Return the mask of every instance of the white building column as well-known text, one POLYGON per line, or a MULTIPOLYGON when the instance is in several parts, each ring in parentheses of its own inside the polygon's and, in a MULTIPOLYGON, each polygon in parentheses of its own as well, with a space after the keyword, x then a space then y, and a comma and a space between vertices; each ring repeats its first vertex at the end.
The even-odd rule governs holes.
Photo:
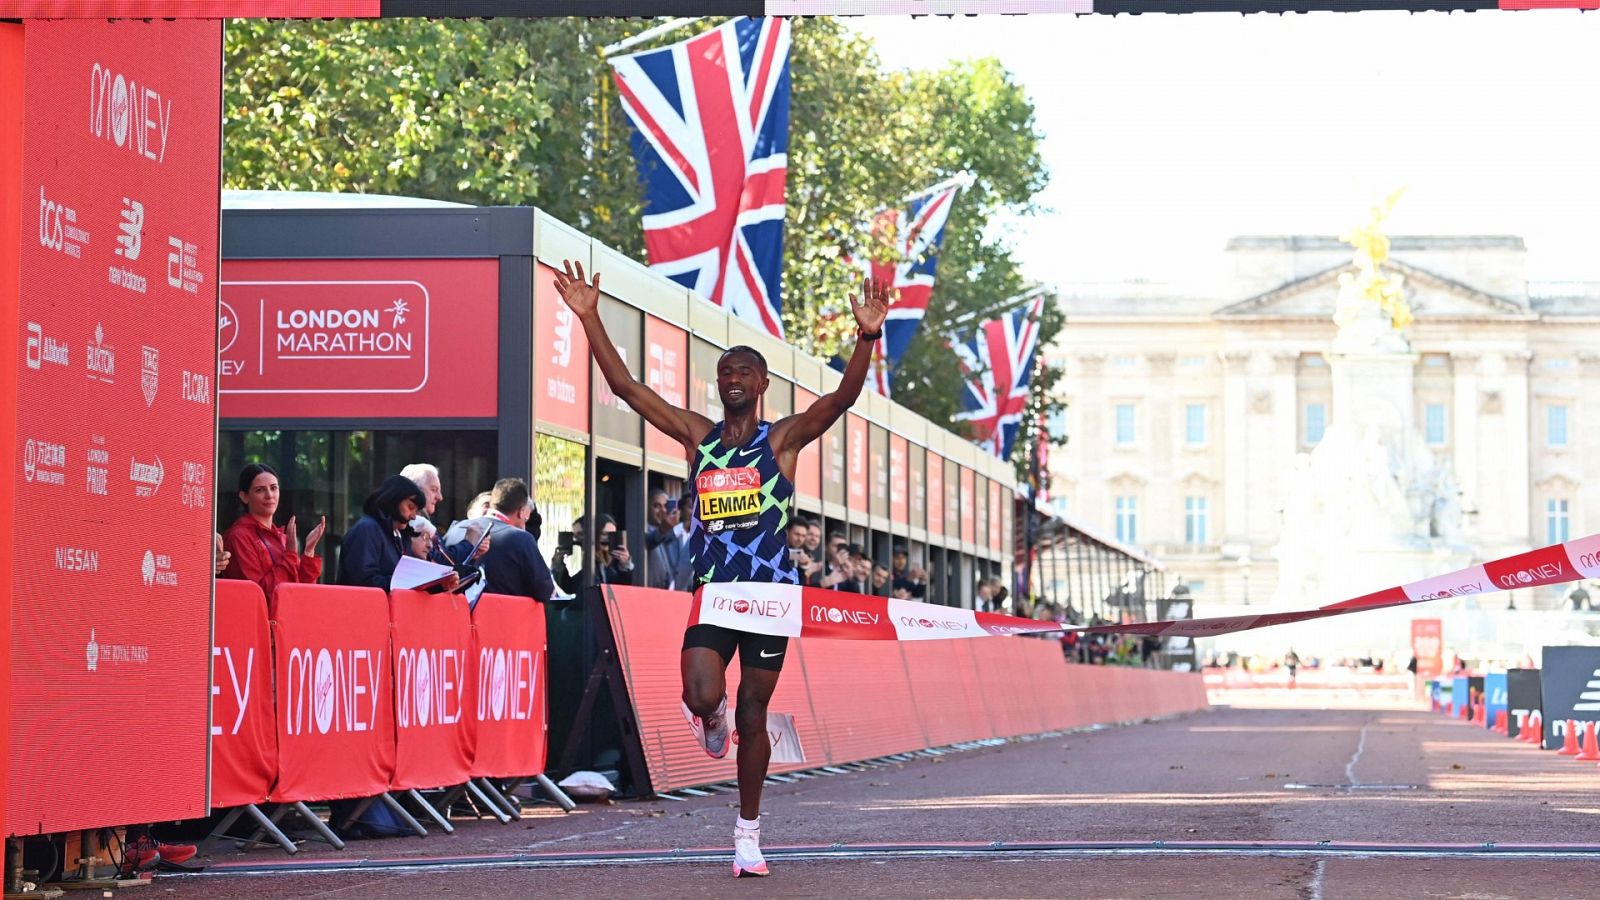
POLYGON ((1225 350, 1219 353, 1224 372, 1220 422, 1218 432, 1224 451, 1223 512, 1222 521, 1218 523, 1225 556, 1235 556, 1242 551, 1247 551, 1250 531, 1248 504, 1251 488, 1249 482, 1249 404, 1247 368, 1250 354, 1243 350, 1225 350))
MULTIPOLYGON (((1450 441, 1453 472, 1457 484, 1462 491, 1461 509, 1475 511, 1480 509, 1479 430, 1479 391, 1478 366, 1481 354, 1473 351, 1453 350, 1450 355, 1453 374, 1452 387, 1453 391, 1450 441)), ((1480 532, 1478 516, 1465 517, 1462 524, 1466 539, 1475 543, 1480 532)))

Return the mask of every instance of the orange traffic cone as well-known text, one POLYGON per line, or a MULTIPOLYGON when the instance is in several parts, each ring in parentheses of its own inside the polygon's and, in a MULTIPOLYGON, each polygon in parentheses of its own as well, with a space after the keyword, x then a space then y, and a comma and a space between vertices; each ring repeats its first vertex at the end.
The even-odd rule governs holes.
POLYGON ((1580 752, 1578 740, 1578 731, 1576 721, 1568 719, 1565 723, 1565 733, 1563 745, 1556 753, 1559 755, 1576 757, 1580 752))
POLYGON ((1591 721, 1584 723, 1584 748, 1574 759, 1581 761, 1595 762, 1600 760, 1600 746, 1597 746, 1596 722, 1591 721))
POLYGON ((1507 715, 1507 710, 1500 709, 1496 711, 1495 723, 1492 730, 1497 734, 1504 735, 1508 734, 1507 715))
POLYGON ((1524 721, 1522 729, 1519 733, 1519 737, 1531 745, 1542 746, 1543 733, 1542 716, 1536 712, 1529 715, 1524 721))

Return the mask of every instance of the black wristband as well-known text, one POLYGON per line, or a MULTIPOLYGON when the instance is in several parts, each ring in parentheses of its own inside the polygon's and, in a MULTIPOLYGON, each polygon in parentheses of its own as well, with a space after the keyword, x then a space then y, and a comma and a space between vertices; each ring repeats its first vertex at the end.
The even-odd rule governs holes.
POLYGON ((874 333, 868 333, 858 328, 857 336, 858 340, 877 341, 883 337, 883 333, 882 329, 874 333))

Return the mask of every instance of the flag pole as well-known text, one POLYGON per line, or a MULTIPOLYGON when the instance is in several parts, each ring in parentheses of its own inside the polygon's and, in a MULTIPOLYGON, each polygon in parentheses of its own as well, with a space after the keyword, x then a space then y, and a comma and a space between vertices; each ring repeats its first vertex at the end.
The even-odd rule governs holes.
POLYGON ((680 17, 609 45, 602 49, 600 55, 605 58, 658 37, 702 20, 705 17, 680 17))
POLYGON ((972 321, 981 317, 990 317, 1004 314, 1024 305, 1042 294, 1050 293, 1050 288, 1041 285, 1023 293, 1006 299, 995 306, 982 310, 965 313, 951 320, 944 325, 944 330, 948 331, 963 326, 972 321))
POLYGON ((964 189, 970 188, 975 181, 975 176, 966 170, 938 183, 907 195, 902 198, 902 202, 909 202, 940 191, 952 186, 959 186, 964 189))

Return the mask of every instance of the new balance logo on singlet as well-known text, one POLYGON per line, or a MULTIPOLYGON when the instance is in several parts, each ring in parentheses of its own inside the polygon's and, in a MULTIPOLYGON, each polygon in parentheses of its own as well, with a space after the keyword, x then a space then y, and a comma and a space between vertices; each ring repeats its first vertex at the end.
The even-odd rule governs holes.
POLYGON ((699 445, 693 481, 696 502, 690 545, 697 582, 761 581, 775 583, 799 583, 789 558, 784 534, 794 485, 780 473, 769 439, 770 424, 762 423, 748 443, 730 448, 721 445, 722 423, 718 423, 699 445))

